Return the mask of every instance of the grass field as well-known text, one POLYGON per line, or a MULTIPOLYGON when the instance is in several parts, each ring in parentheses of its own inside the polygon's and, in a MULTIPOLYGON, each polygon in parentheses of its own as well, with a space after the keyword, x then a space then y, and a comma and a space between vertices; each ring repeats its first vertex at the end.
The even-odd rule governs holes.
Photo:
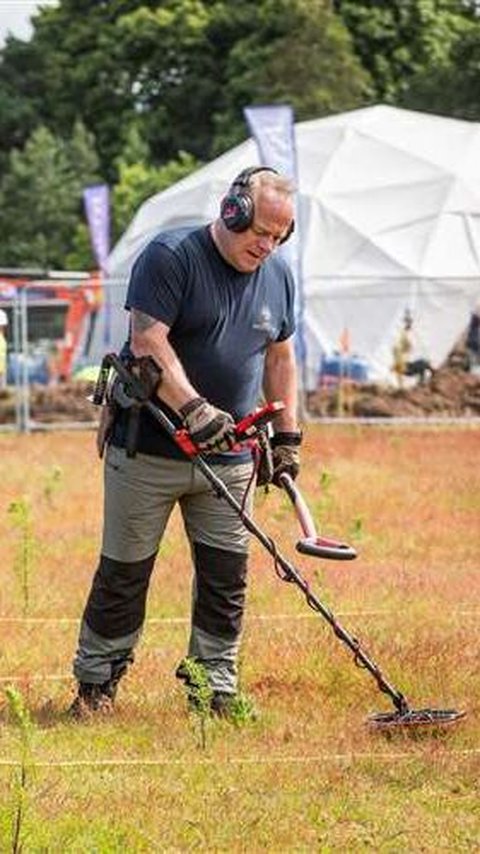
POLYGON ((357 561, 337 564, 294 555, 299 526, 286 498, 277 491, 256 497, 256 518, 308 580, 312 588, 359 640, 392 683, 406 694, 413 705, 465 709, 469 716, 453 730, 413 737, 400 733, 390 738, 370 732, 364 721, 371 712, 392 710, 389 699, 378 692, 372 676, 357 667, 325 621, 309 609, 299 589, 277 578, 270 557, 255 544, 252 551, 249 597, 241 660, 241 687, 253 700, 260 714, 253 723, 206 721, 186 711, 184 696, 172 673, 184 652, 188 631, 190 573, 180 517, 172 517, 152 582, 145 631, 135 664, 120 688, 115 718, 83 725, 69 724, 63 714, 74 693, 70 670, 80 616, 96 560, 101 520, 101 466, 94 457, 94 434, 0 435, 0 531, 2 582, 0 594, 0 850, 100 852, 172 850, 239 851, 480 851, 480 678, 479 674, 480 432, 471 428, 389 428, 309 425, 299 484, 321 531, 351 541, 360 551, 357 561), (7 693, 11 684, 25 709, 24 718, 7 693))

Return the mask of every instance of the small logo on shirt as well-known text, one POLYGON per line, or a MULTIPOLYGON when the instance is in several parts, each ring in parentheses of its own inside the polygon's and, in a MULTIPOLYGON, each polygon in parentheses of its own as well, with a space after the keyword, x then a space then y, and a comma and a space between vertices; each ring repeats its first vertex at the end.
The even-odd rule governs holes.
POLYGON ((261 309, 259 314, 256 320, 253 325, 253 328, 256 330, 266 332, 271 332, 272 326, 272 315, 269 307, 265 305, 261 309))

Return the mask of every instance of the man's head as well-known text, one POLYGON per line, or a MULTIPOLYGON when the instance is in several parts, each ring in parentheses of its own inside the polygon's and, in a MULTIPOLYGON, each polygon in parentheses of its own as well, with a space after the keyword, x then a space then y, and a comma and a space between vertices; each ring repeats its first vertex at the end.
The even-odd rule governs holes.
POLYGON ((243 171, 234 181, 229 191, 222 201, 220 215, 213 225, 212 233, 218 249, 229 264, 241 272, 254 272, 278 246, 290 236, 294 226, 294 212, 293 187, 290 180, 278 174, 275 170, 265 167, 253 167, 243 171))

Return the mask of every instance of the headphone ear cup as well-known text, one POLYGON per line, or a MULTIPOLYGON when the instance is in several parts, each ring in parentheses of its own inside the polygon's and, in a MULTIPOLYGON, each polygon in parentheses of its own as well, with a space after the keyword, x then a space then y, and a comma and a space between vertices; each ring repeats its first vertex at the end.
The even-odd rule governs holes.
POLYGON ((293 219, 292 221, 287 232, 280 242, 281 245, 285 243, 290 237, 294 231, 295 229, 295 222, 293 219))
POLYGON ((253 220, 253 200, 249 193, 242 192, 237 193, 230 193, 222 199, 221 208, 221 218, 228 230, 239 233, 247 230, 253 220))

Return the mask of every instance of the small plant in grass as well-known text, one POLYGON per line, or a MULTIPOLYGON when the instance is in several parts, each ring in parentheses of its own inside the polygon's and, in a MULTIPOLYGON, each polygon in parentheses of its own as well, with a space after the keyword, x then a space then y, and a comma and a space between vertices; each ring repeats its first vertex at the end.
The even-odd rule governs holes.
POLYGON ((60 466, 55 465, 48 471, 43 490, 44 497, 46 502, 50 507, 54 507, 54 497, 60 486, 63 472, 60 466))
POLYGON ((331 472, 325 469, 321 471, 320 480, 320 487, 324 495, 326 495, 330 488, 333 482, 333 476, 331 472))
POLYGON ((35 546, 35 540, 32 533, 31 510, 29 502, 25 497, 12 502, 9 506, 8 512, 20 534, 20 540, 17 552, 14 559, 14 569, 20 584, 22 600, 22 611, 24 617, 28 614, 30 603, 30 593, 31 579, 34 560, 35 546))
POLYGON ((200 743, 201 748, 205 751, 207 743, 207 730, 208 722, 211 716, 211 702, 213 695, 213 691, 209 683, 205 667, 194 659, 188 657, 183 660, 182 665, 183 678, 188 688, 188 692, 190 708, 199 723, 200 743))
POLYGON ((364 537, 364 519, 360 516, 356 516, 352 521, 350 528, 350 535, 352 539, 359 541, 364 537))
POLYGON ((330 491, 334 480, 332 473, 325 469, 320 473, 319 492, 319 497, 315 502, 314 507, 315 515, 320 517, 322 521, 324 517, 328 514, 331 509, 333 501, 330 491))
POLYGON ((33 766, 31 742, 33 731, 33 725, 22 694, 10 685, 6 690, 9 711, 19 731, 20 747, 20 760, 15 770, 12 832, 11 851, 15 854, 23 849, 25 816, 27 804, 29 777, 33 766))
POLYGON ((257 720, 258 718, 258 713, 253 700, 247 695, 240 691, 231 700, 228 707, 228 721, 232 723, 237 727, 245 726, 257 720))

